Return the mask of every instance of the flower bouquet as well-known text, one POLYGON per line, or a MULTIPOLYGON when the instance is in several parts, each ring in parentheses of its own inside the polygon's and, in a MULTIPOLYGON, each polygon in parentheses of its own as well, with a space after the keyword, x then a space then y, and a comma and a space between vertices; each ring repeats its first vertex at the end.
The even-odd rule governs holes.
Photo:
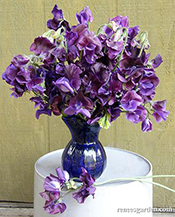
POLYGON ((136 124, 141 121, 142 131, 151 131, 152 127, 151 116, 155 117, 156 123, 166 119, 168 114, 166 110, 166 100, 160 101, 153 101, 155 94, 155 90, 159 83, 155 70, 162 62, 162 57, 158 54, 154 59, 149 60, 150 55, 147 51, 149 47, 148 36, 146 32, 139 33, 139 26, 129 27, 128 17, 117 16, 109 20, 109 22, 101 26, 95 33, 90 30, 90 25, 94 18, 90 10, 87 6, 76 16, 78 24, 74 26, 70 26, 63 16, 63 12, 55 5, 52 11, 53 19, 48 20, 47 26, 50 30, 35 39, 29 50, 35 53, 32 55, 19 55, 15 56, 1 77, 12 86, 11 90, 13 91, 11 95, 17 98, 22 96, 26 93, 32 92, 35 95, 29 99, 34 103, 37 108, 36 115, 37 120, 41 114, 52 115, 77 116, 84 120, 89 124, 97 123, 103 128, 109 128, 110 124, 118 118, 123 112, 126 116, 126 119, 136 124))

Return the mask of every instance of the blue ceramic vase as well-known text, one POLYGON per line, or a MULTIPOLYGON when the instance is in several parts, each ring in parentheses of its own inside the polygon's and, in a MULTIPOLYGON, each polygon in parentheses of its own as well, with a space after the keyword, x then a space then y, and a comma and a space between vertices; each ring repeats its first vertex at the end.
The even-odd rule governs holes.
POLYGON ((100 129, 101 129, 98 123, 95 123, 91 125, 87 124, 85 121, 78 117, 74 116, 69 116, 67 117, 62 117, 63 120, 68 127, 71 133, 72 137, 71 141, 68 144, 64 150, 63 154, 62 155, 62 163, 63 169, 67 171, 69 173, 70 177, 79 177, 81 173, 81 167, 85 168, 96 180, 102 174, 106 166, 106 154, 104 149, 101 143, 99 142, 98 137, 100 129))

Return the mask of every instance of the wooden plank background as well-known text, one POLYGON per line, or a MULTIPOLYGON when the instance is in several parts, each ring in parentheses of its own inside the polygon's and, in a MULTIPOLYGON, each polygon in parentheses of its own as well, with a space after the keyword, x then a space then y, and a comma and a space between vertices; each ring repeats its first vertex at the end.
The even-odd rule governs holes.
MULTIPOLYGON (((1 75, 8 65, 14 54, 29 54, 29 47, 35 37, 46 31, 46 21, 53 16, 50 13, 55 3, 64 10, 65 17, 73 24, 76 22, 75 13, 80 11, 84 6, 89 5, 94 15, 94 21, 90 28, 95 31, 100 25, 107 22, 109 17, 113 17, 119 14, 128 16, 130 21, 130 26, 139 25, 142 30, 147 30, 149 34, 149 41, 152 46, 150 49, 153 57, 160 53, 163 57, 164 62, 157 71, 160 80, 160 84, 157 90, 156 98, 161 100, 167 97, 168 107, 170 114, 168 120, 158 125, 154 121, 154 131, 151 133, 142 133, 139 125, 134 125, 126 120, 124 116, 116 121, 108 131, 103 130, 100 136, 102 143, 106 146, 112 146, 127 149, 143 155, 153 163, 154 174, 174 174, 175 168, 175 147, 174 143, 175 139, 175 115, 173 112, 175 108, 175 75, 174 71, 175 65, 175 0, 154 0, 150 1, 146 0, 88 0, 61 0, 57 1, 51 0, 32 0, 28 1, 20 0, 0 0, 0 71, 1 75)), ((38 120, 35 119, 35 111, 32 104, 28 100, 30 96, 26 96, 18 99, 10 98, 10 92, 7 85, 0 79, 0 103, 1 107, 0 112, 0 201, 18 201, 29 202, 33 201, 33 170, 34 162, 42 155, 50 151, 65 147, 70 137, 68 130, 59 117, 50 117, 43 116, 38 120)), ((175 207, 175 195, 160 188, 154 187, 154 207, 175 207)), ((166 179, 158 179, 158 181, 175 188, 174 180, 166 179)))

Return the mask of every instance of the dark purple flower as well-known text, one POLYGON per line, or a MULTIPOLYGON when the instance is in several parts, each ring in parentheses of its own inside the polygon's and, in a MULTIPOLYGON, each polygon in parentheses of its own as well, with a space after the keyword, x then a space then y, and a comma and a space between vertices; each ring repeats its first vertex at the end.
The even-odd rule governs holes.
POLYGON ((96 189, 93 185, 93 184, 95 181, 95 180, 83 167, 82 169, 82 173, 80 177, 81 182, 82 180, 83 185, 78 192, 73 193, 73 198, 75 198, 76 199, 78 203, 84 203, 85 199, 89 196, 92 195, 94 199, 94 197, 96 189))
POLYGON ((82 24, 86 24, 90 22, 90 24, 93 20, 92 12, 91 11, 87 5, 79 14, 76 14, 77 21, 81 24, 84 23, 82 24))
POLYGON ((29 65, 27 69, 27 70, 30 74, 30 79, 27 83, 26 86, 29 91, 33 90, 34 91, 39 94, 43 95, 43 93, 45 90, 46 89, 40 86, 38 85, 42 83, 43 83, 45 76, 45 70, 43 68, 35 69, 33 66, 29 65))
POLYGON ((31 51, 35 52, 36 55, 44 54, 47 53, 54 48, 55 48, 55 45, 48 39, 44 37, 40 36, 36 38, 35 39, 30 48, 30 52, 31 51))
POLYGON ((89 196, 92 195, 94 199, 94 197, 96 188, 92 186, 88 187, 84 185, 83 185, 78 192, 76 192, 72 194, 74 196, 72 197, 76 199, 78 203, 84 203, 85 199, 89 196))
POLYGON ((39 117, 41 114, 45 114, 46 115, 51 116, 51 112, 52 112, 50 108, 48 108, 47 104, 46 107, 38 109, 36 112, 36 118, 39 119, 39 117))
POLYGON ((98 121, 103 115, 103 108, 102 104, 97 101, 95 105, 95 109, 92 113, 91 118, 90 117, 87 121, 88 124, 92 124, 98 121))
POLYGON ((137 123, 142 121, 145 120, 146 116, 147 116, 147 112, 145 108, 143 106, 139 106, 135 109, 137 110, 127 112, 126 115, 126 119, 129 121, 133 122, 134 124, 138 124, 137 123))
POLYGON ((162 120, 166 120, 168 115, 169 115, 169 111, 166 111, 166 100, 162 100, 164 101, 157 101, 153 103, 152 107, 154 111, 153 114, 154 119, 155 117, 156 122, 158 122, 158 123, 162 121, 162 120))
POLYGON ((140 88, 139 93, 145 96, 148 96, 152 94, 153 93, 154 93, 156 87, 159 83, 159 80, 155 73, 147 73, 147 75, 146 73, 140 81, 139 88, 140 88))
POLYGON ((29 61, 29 58, 25 56, 19 55, 18 55, 14 56, 14 57, 11 62, 11 63, 17 67, 25 66, 29 61))
POLYGON ((7 67, 5 72, 3 73, 2 78, 4 80, 9 84, 13 86, 14 87, 10 89, 14 92, 11 95, 15 97, 15 98, 20 97, 21 97, 26 90, 27 90, 27 86, 26 85, 30 80, 30 72, 25 68, 27 67, 26 64, 28 63, 28 59, 20 55, 17 56, 14 56, 13 60, 11 61, 12 63, 7 67))
POLYGON ((150 119, 146 118, 147 119, 143 120, 142 125, 142 131, 147 132, 152 131, 152 123, 150 119))
POLYGON ((51 53, 51 54, 61 62, 64 62, 66 58, 66 52, 64 48, 63 47, 61 48, 56 47, 56 49, 55 47, 51 53))
POLYGON ((53 114, 58 116, 61 115, 61 111, 60 106, 63 102, 62 96, 55 96, 53 100, 51 105, 53 114))
POLYGON ((90 118, 91 116, 90 112, 93 108, 93 104, 91 100, 87 97, 84 96, 82 92, 79 92, 75 97, 71 98, 69 104, 68 109, 67 107, 64 111, 65 114, 70 115, 76 115, 80 113, 86 117, 90 118))
POLYGON ((80 180, 82 181, 84 185, 89 186, 89 187, 92 186, 95 181, 95 179, 85 170, 87 169, 81 168, 82 170, 82 172, 80 176, 80 180))
POLYGON ((69 81, 71 86, 72 87, 76 90, 78 91, 81 85, 81 80, 80 75, 82 72, 82 71, 79 67, 74 64, 70 63, 72 64, 65 66, 65 73, 66 79, 67 77, 69 81))
POLYGON ((153 63, 152 64, 153 68, 157 68, 163 61, 162 58, 160 54, 158 54, 152 61, 153 63))
POLYGON ((119 103, 117 102, 115 103, 109 107, 108 111, 110 115, 110 120, 111 118, 110 122, 114 121, 119 117, 121 113, 121 109, 119 107, 119 103))
POLYGON ((49 19, 47 22, 47 26, 49 29, 58 30, 58 27, 59 29, 61 23, 64 19, 62 10, 59 9, 57 5, 55 5, 52 11, 52 13, 54 16, 54 18, 53 19, 49 19))
POLYGON ((117 54, 118 56, 121 52, 123 48, 123 42, 121 41, 107 41, 108 53, 108 57, 111 59, 113 59, 117 57, 117 54))
POLYGON ((121 102, 121 107, 127 111, 135 111, 136 109, 143 101, 142 97, 139 95, 133 90, 131 91, 129 91, 122 97, 121 102))
POLYGON ((100 54, 100 53, 102 49, 102 45, 100 40, 95 36, 93 32, 89 31, 87 28, 83 30, 77 41, 77 46, 79 50, 79 51, 83 51, 83 56, 87 62, 87 63, 91 64, 94 63, 97 58, 96 54, 100 54))

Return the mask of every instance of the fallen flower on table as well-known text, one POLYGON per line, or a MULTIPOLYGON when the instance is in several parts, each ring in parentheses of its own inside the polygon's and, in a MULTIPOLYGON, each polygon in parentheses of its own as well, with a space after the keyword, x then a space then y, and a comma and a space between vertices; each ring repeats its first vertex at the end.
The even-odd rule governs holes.
POLYGON ((75 177, 70 179, 69 175, 66 171, 62 171, 60 167, 59 166, 56 170, 57 176, 51 174, 45 178, 44 184, 43 187, 45 191, 40 193, 41 197, 45 200, 44 210, 48 213, 53 215, 54 214, 62 213, 66 210, 67 206, 64 202, 64 195, 70 192, 73 192, 72 197, 77 200, 77 202, 81 204, 85 202, 85 201, 91 194, 94 199, 96 188, 95 186, 104 185, 104 184, 113 183, 120 181, 138 181, 156 185, 170 191, 175 193, 175 190, 163 185, 156 182, 146 180, 146 179, 151 178, 171 178, 175 178, 175 175, 163 175, 143 176, 137 177, 117 178, 105 181, 100 183, 96 183, 94 178, 83 168, 82 169, 82 173, 79 178, 75 177))

